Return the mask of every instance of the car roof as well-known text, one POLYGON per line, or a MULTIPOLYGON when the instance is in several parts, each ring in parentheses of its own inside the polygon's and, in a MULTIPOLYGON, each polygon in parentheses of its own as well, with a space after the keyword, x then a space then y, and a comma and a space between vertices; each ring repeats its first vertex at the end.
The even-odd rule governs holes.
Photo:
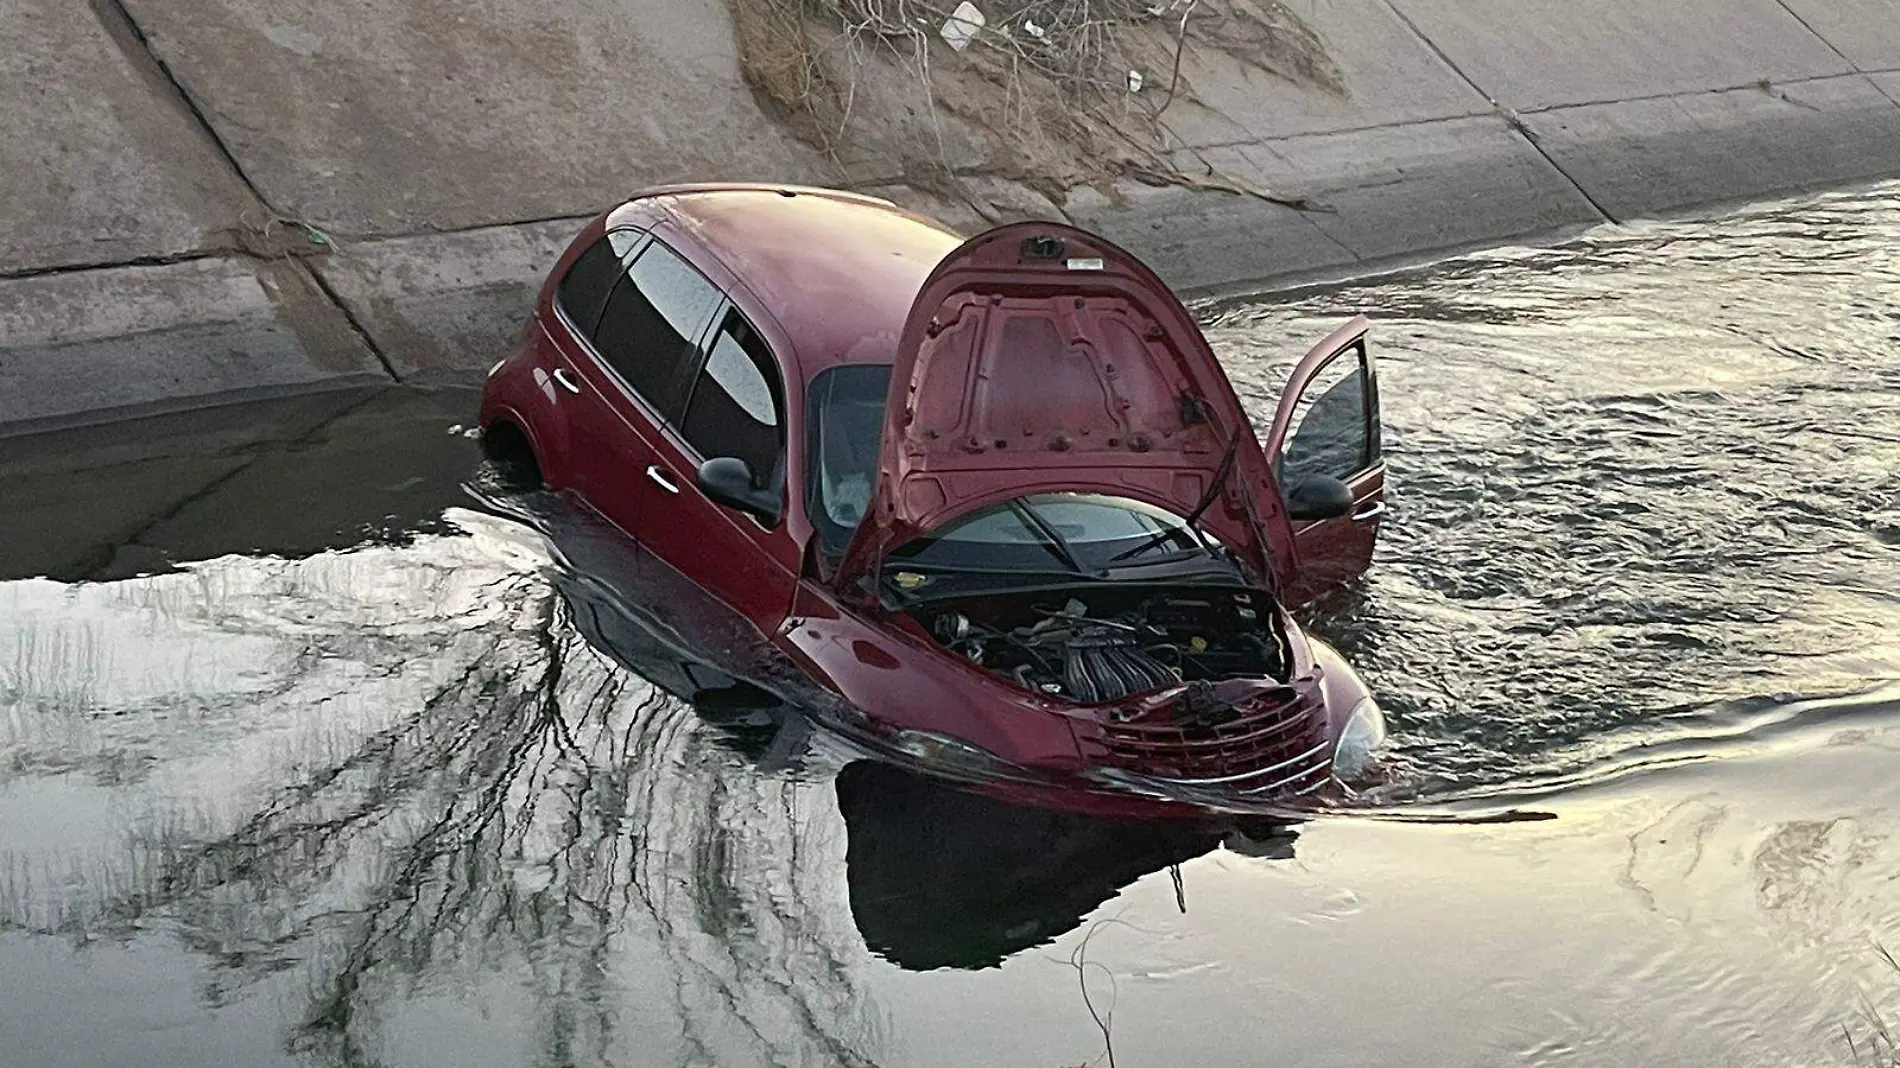
POLYGON ((926 277, 963 240, 955 232, 885 201, 862 195, 802 187, 762 186, 701 186, 654 190, 645 204, 719 260, 775 319, 792 342, 802 378, 807 381, 825 368, 845 364, 893 362, 901 331, 926 277))

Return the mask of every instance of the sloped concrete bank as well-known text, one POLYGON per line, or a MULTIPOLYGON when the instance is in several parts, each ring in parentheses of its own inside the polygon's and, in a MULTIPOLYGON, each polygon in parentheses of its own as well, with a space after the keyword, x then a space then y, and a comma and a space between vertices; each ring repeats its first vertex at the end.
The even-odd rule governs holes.
MULTIPOLYGON (((1345 92, 1306 88, 1215 50, 1185 49, 1182 99, 1166 116, 1180 172, 1208 170, 1307 204, 1306 211, 1248 194, 1128 181, 1053 195, 1046 182, 1011 180, 977 153, 959 153, 956 119, 922 115, 946 144, 947 173, 921 183, 870 140, 821 151, 765 110, 743 76, 731 15, 721 0, 548 0, 542 4, 474 6, 442 0, 200 0, 0 0, 0 330, 0 435, 228 398, 388 380, 473 380, 518 331, 535 284, 578 220, 645 185, 716 178, 849 185, 918 207, 965 228, 1023 214, 1063 217, 1130 245, 1185 291, 1208 292, 1357 270, 1419 255, 1900 174, 1900 0, 1289 0, 1285 5, 1323 44, 1345 92)), ((880 99, 857 107, 918 115, 917 100, 880 99)), ((960 61, 944 46, 932 64, 960 61)))

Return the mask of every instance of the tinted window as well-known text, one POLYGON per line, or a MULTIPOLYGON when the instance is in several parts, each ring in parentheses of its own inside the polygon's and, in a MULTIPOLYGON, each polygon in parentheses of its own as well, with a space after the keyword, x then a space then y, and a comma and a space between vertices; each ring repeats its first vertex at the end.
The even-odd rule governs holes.
POLYGON ((1293 421, 1280 458, 1282 484, 1289 489, 1310 477, 1325 476, 1346 480, 1371 466, 1376 457, 1366 387, 1367 377, 1363 361, 1357 350, 1349 350, 1325 367, 1307 386, 1295 410, 1293 421))
POLYGON ((809 511, 826 550, 841 552, 868 508, 877 462, 891 368, 887 365, 854 365, 831 368, 815 377, 808 388, 807 440, 809 511))
POLYGON ((621 276, 620 254, 607 237, 603 237, 592 245, 577 258, 557 287, 557 303, 574 327, 584 336, 591 332, 612 289, 621 276))
POLYGON ((734 456, 745 461, 753 471, 755 487, 766 487, 776 474, 782 443, 778 372, 761 338, 737 312, 729 314, 716 336, 707 360, 696 381, 681 424, 681 435, 705 458, 734 456))
POLYGON ((593 337, 596 349, 625 382, 666 417, 676 417, 681 393, 680 371, 721 299, 718 289, 671 250, 656 241, 647 246, 626 273, 626 281, 614 289, 593 337))

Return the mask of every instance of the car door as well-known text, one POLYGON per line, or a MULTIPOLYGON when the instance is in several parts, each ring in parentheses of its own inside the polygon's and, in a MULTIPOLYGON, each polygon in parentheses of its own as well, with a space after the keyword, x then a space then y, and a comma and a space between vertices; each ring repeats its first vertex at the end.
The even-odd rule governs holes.
POLYGON ((643 245, 646 234, 636 230, 614 230, 603 235, 578 256, 560 279, 548 314, 537 317, 541 358, 535 378, 549 402, 560 410, 563 444, 557 488, 572 490, 599 508, 597 498, 612 491, 611 474, 618 466, 615 457, 638 445, 629 441, 622 418, 614 409, 615 382, 596 348, 594 336, 609 298, 625 279, 626 262, 643 245))
POLYGON ((591 338, 590 358, 584 362, 580 393, 598 396, 606 417, 590 424, 585 434, 576 432, 577 466, 585 469, 582 488, 588 501, 621 529, 644 541, 643 531, 654 525, 646 511, 659 505, 648 488, 677 485, 658 462, 658 446, 666 425, 680 413, 702 339, 723 299, 720 289, 659 239, 650 237, 635 253, 607 299, 591 338))
POLYGON ((790 607, 800 550, 787 530, 784 516, 788 479, 785 375, 768 340, 736 305, 727 304, 700 349, 680 415, 656 441, 655 476, 642 482, 646 517, 636 534, 655 553, 766 630, 776 627, 790 607), (696 473, 706 461, 723 457, 738 458, 752 474, 752 486, 777 512, 763 516, 712 500, 700 486, 696 473))
POLYGON ((1282 576, 1284 598, 1289 605, 1297 606, 1358 578, 1370 566, 1385 505, 1380 409, 1375 365, 1366 342, 1367 321, 1361 316, 1329 336, 1300 360, 1288 380, 1265 446, 1292 521, 1295 545, 1293 573, 1282 576), (1320 517, 1305 502, 1330 496, 1326 479, 1343 483, 1352 504, 1336 514, 1320 517))

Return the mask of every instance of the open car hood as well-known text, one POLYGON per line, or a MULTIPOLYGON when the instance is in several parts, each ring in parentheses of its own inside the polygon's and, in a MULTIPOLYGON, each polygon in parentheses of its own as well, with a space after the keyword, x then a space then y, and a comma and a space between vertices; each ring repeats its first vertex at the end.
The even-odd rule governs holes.
POLYGON ((1006 225, 973 238, 948 255, 926 280, 903 329, 890 381, 876 481, 864 519, 846 549, 834 581, 843 594, 874 595, 876 577, 888 552, 972 510, 1030 494, 1071 491, 1127 497, 1187 516, 1200 504, 1234 448, 1221 489, 1198 524, 1236 552, 1258 582, 1277 583, 1291 565, 1292 533, 1269 465, 1231 385, 1190 314, 1154 273, 1128 253, 1102 239, 1067 226, 1039 222, 1006 225))

